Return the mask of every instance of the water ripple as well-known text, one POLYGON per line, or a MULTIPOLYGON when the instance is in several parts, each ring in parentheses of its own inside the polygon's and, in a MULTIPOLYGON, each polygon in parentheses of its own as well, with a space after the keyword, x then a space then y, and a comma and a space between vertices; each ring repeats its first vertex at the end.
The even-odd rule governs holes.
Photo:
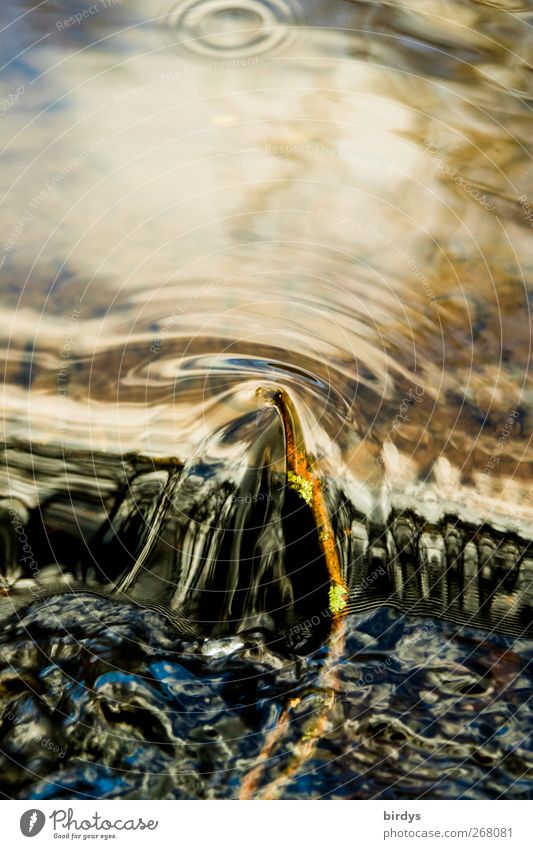
POLYGON ((294 3, 289 4, 280 0, 200 0, 182 0, 169 16, 169 25, 175 28, 185 48, 204 56, 222 59, 251 57, 273 51, 285 44, 292 34, 292 28, 295 22, 294 3))

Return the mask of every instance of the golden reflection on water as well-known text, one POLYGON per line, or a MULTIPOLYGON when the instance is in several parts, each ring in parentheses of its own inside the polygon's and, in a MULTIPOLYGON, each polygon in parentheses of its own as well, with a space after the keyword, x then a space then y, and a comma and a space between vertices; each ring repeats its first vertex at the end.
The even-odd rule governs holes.
MULTIPOLYGON (((4 69, 1 280, 3 285, 2 330, 6 364, 5 438, 94 449, 188 456, 200 438, 254 405, 257 386, 272 379, 290 393, 326 471, 363 482, 377 499, 383 484, 400 500, 450 501, 469 509, 533 521, 533 492, 530 488, 531 385, 529 376, 532 208, 531 135, 531 9, 518 3, 348 3, 274 4, 281 29, 262 27, 253 11, 243 11, 233 30, 231 14, 203 22, 205 41, 193 42, 196 30, 184 29, 179 5, 154 13, 151 4, 122 2, 66 27, 73 4, 37 7, 14 23, 2 48, 4 69)), ((29 7, 20 2, 2 13, 6 23, 29 7)))

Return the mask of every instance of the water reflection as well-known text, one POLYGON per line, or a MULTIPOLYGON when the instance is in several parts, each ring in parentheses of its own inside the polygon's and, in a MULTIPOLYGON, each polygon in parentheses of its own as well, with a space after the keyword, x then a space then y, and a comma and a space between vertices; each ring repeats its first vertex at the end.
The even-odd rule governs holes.
MULTIPOLYGON (((400 508, 444 503, 464 518, 532 534, 530 336, 532 177, 530 165, 531 9, 528 3, 466 2, 396 3, 188 0, 155 8, 149 2, 33 3, 18 1, 0 11, 3 93, 1 99, 2 186, 0 268, 5 369, 4 430, 8 449, 4 493, 33 508, 52 494, 54 522, 72 523, 72 500, 84 529, 107 514, 118 479, 126 487, 130 468, 119 459, 129 453, 188 462, 204 439, 255 412, 258 387, 271 380, 289 393, 324 477, 340 481, 372 511, 390 502, 400 508), (77 454, 103 456, 109 478, 85 459, 80 473, 77 454), (33 461, 30 444, 51 462, 33 461)), ((385 720, 347 717, 346 734, 373 741, 360 757, 374 763, 374 745, 392 754, 400 737, 430 756, 421 730, 407 732, 385 699, 385 720)), ((448 793, 438 758, 428 764, 425 789, 404 782, 393 792, 448 793)), ((420 672, 420 692, 447 694, 443 670, 420 672)), ((358 784, 355 794, 383 792, 382 767, 372 767, 378 785, 358 784)), ((485 792, 495 796, 506 782, 503 774, 486 773, 485 792)), ((322 777, 348 745, 344 737, 319 773, 322 777)), ((457 764, 458 787, 472 786, 472 773, 457 764)), ((498 663, 502 680, 515 668, 504 653, 498 663)), ((369 701, 382 698, 384 681, 375 679, 369 701)), ((345 755, 349 782, 360 765, 345 755)), ((514 782, 523 763, 518 758, 508 768, 514 782)), ((459 675, 466 689, 475 683, 463 669, 459 675)), ((332 766, 332 788, 340 779, 332 766)))
POLYGON ((508 513, 510 502, 531 520, 531 498, 526 498, 529 334, 527 238, 531 229, 523 199, 529 197, 527 109, 522 68, 527 59, 527 22, 494 8, 462 3, 427 9, 354 3, 314 4, 313 14, 280 4, 250 6, 207 3, 179 3, 169 15, 142 15, 136 4, 111 4, 78 22, 70 5, 41 6, 8 27, 14 40, 4 45, 7 89, 26 88, 4 116, 3 282, 9 294, 5 310, 5 342, 9 349, 6 418, 10 434, 45 442, 55 437, 48 424, 60 414, 65 446, 168 452, 186 457, 199 439, 242 408, 242 401, 274 367, 291 374, 290 387, 311 428, 342 447, 342 461, 354 475, 379 486, 382 479, 376 460, 403 399, 414 385, 424 387, 424 404, 412 410, 395 438, 402 478, 439 477, 438 458, 452 464, 454 485, 482 509, 508 513), (509 412, 518 409, 521 419, 488 482, 479 479, 509 412), (180 23, 184 15, 199 27, 216 53, 215 31, 220 31, 222 64, 204 60, 185 47, 200 43, 180 23), (255 40, 287 30, 290 15, 293 38, 259 54, 255 40), (57 392, 65 340, 70 338, 66 391, 57 392), (241 36, 253 40, 247 62, 232 53, 241 36), (11 53, 41 37, 25 64, 11 53), (248 382, 234 369, 233 361, 246 357, 248 382), (69 323, 73 310, 80 316, 74 334, 69 323), (313 385, 312 416, 305 398, 313 385))

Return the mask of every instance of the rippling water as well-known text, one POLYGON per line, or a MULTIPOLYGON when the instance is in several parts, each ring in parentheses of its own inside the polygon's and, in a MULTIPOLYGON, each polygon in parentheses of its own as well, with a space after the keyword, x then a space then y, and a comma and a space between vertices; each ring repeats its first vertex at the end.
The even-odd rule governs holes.
MULTIPOLYGON (((258 387, 275 384, 289 396, 324 479, 339 481, 368 516, 393 503, 399 510, 444 503, 459 516, 532 537, 530 321, 533 173, 531 169, 531 5, 519 2, 388 3, 191 0, 162 5, 145 2, 16 2, 0 11, 2 69, 0 250, 5 374, 3 496, 20 512, 45 509, 53 532, 43 566, 70 561, 110 511, 117 485, 130 486, 120 458, 141 455, 147 463, 189 464, 214 433, 227 433, 258 411, 258 387)), ((260 625, 206 643, 178 631, 160 614, 99 597, 55 597, 35 602, 6 620, 2 643, 3 792, 10 796, 236 797, 290 699, 298 697, 286 736, 275 744, 260 781, 272 780, 305 735, 306 720, 323 701, 324 645, 303 656, 280 648, 260 625), (36 741, 37 734, 52 739, 63 755, 36 741)), ((346 645, 338 666, 335 701, 315 752, 283 788, 284 798, 530 797, 533 765, 529 738, 532 642, 382 610, 346 619, 346 645)), ((249 436, 221 443, 218 460, 224 472, 255 444, 249 436)), ((154 499, 163 471, 147 494, 154 499)))

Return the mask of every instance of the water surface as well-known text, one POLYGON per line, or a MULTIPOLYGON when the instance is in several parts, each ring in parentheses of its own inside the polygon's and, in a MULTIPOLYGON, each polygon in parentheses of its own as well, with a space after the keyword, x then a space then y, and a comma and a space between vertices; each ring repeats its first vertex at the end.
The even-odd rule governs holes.
MULTIPOLYGON (((115 481, 114 464, 125 454, 187 462, 207 436, 257 409, 257 387, 274 382, 290 395, 323 475, 346 486, 368 513, 390 504, 427 510, 443 503, 462 517, 532 534, 530 375, 533 189, 531 162, 531 6, 523 2, 390 3, 187 0, 173 4, 105 0, 84 16, 83 2, 15 2, 0 11, 2 73, 0 250, 5 381, 3 415, 6 460, 1 491, 32 509, 51 496, 73 503, 63 524, 105 515, 115 481)), ((6 795, 233 797, 292 690, 312 694, 325 652, 294 661, 268 647, 270 636, 255 632, 218 654, 171 636, 166 620, 91 598, 82 601, 41 602, 13 619, 2 638, 8 690, 27 726, 4 719, 6 795), (56 729, 65 758, 34 744, 38 724, 56 729), (110 632, 87 632, 86 615, 114 623, 110 632)), ((531 642, 381 611, 348 621, 348 640, 330 726, 315 756, 284 790, 286 798, 530 797, 531 754, 528 736, 531 642)), ((51 562, 62 559, 52 542, 51 562)), ((304 719, 295 717, 295 740, 304 719)))

